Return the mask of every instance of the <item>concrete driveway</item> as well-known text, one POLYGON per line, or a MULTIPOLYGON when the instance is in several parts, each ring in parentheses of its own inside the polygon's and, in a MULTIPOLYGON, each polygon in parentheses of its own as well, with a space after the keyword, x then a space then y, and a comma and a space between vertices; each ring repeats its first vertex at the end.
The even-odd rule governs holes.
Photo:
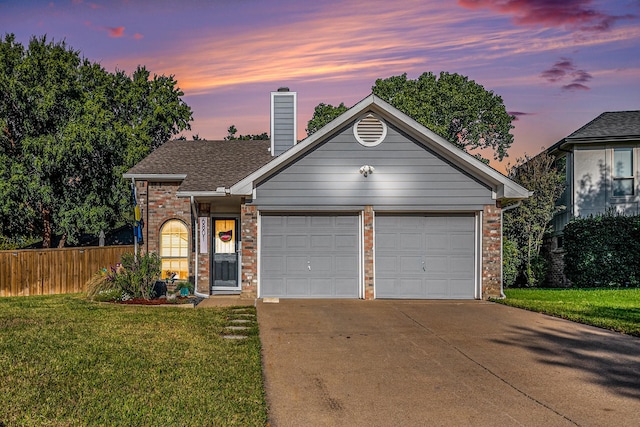
POLYGON ((262 347, 271 426, 579 426, 640 426, 640 339, 492 303, 480 301, 439 301, 281 300, 279 304, 257 303, 262 347))

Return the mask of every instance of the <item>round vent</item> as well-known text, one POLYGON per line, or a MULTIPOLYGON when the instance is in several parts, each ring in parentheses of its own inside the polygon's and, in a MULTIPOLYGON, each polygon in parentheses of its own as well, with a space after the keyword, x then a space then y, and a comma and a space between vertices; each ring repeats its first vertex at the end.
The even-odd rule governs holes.
POLYGON ((375 146, 381 143, 384 139, 386 137, 387 129, 386 125, 379 119, 372 114, 368 114, 357 122, 354 127, 354 135, 358 142, 363 145, 369 147, 375 146))

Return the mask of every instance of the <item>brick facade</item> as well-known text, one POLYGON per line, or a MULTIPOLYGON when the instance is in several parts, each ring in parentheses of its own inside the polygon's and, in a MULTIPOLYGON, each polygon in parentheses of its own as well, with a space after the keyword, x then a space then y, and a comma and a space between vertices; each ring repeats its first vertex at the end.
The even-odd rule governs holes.
POLYGON ((502 296, 501 257, 501 241, 502 237, 501 216, 501 208, 491 205, 486 205, 483 210, 482 229, 482 298, 486 299, 490 297, 494 297, 498 298, 502 296))
POLYGON ((258 250, 258 229, 257 225, 258 216, 256 207, 247 205, 242 202, 241 211, 241 233, 242 238, 241 242, 242 264, 241 268, 242 274, 242 285, 241 296, 248 298, 257 298, 258 250))
MULTIPOLYGON (((193 228, 191 222, 191 207, 189 198, 178 198, 175 194, 181 182, 157 182, 137 181, 138 199, 145 224, 143 230, 144 242, 141 249, 151 252, 159 253, 160 247, 160 232, 162 227, 168 220, 177 219, 184 223, 190 236, 193 236, 193 228)), ((194 274, 193 267, 194 255, 193 239, 189 239, 189 280, 194 282, 194 274)))
POLYGON ((372 206, 366 206, 363 213, 364 225, 363 229, 364 231, 364 279, 365 293, 364 298, 367 300, 371 300, 375 298, 374 293, 374 274, 375 276, 374 267, 374 212, 372 206))

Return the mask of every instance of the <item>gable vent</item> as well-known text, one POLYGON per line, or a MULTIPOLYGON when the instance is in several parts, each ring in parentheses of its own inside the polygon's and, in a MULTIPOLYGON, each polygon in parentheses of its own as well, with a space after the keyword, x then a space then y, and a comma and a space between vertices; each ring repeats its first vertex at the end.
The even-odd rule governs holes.
POLYGON ((383 122, 372 114, 368 114, 357 122, 354 127, 354 135, 359 143, 365 146, 370 147, 376 146, 382 142, 386 136, 387 128, 384 122, 383 122))

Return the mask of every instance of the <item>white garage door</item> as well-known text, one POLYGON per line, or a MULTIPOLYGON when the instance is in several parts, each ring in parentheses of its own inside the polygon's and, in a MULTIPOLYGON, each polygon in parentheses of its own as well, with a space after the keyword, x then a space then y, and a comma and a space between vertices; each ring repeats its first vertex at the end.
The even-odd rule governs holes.
POLYGON ((358 216, 333 216, 263 215, 261 219, 261 288, 260 297, 303 298, 358 298, 358 233, 358 216))
POLYGON ((475 295, 475 217, 471 215, 461 216, 377 216, 375 220, 375 274, 376 298, 417 299, 473 299, 475 295))

